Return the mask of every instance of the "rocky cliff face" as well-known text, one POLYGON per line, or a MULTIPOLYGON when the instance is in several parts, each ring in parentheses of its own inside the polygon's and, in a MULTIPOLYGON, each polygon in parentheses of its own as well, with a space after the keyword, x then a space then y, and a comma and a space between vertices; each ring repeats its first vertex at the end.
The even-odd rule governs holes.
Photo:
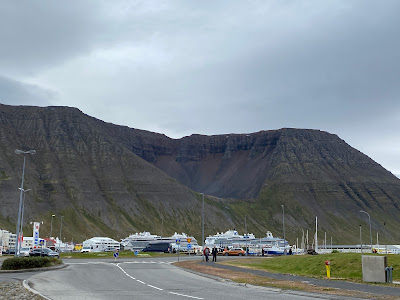
POLYGON ((15 149, 36 149, 37 155, 27 157, 25 188, 32 188, 32 193, 28 192, 25 220, 45 220, 43 228, 49 231, 51 214, 64 215, 66 235, 78 239, 95 235, 108 235, 118 238, 138 230, 147 230, 156 233, 161 230, 161 219, 164 219, 164 232, 179 230, 200 235, 201 198, 199 192, 218 197, 206 196, 206 235, 231 228, 243 230, 245 214, 249 230, 260 236, 270 230, 281 236, 282 204, 285 208, 286 229, 288 238, 301 237, 302 229, 312 232, 314 219, 318 215, 321 230, 344 242, 358 243, 358 224, 368 224, 365 216, 358 211, 365 210, 371 214, 373 230, 379 232, 382 239, 392 240, 400 237, 397 229, 400 224, 398 219, 400 200, 400 180, 369 158, 347 144, 337 136, 316 130, 286 129, 245 134, 235 134, 212 136, 194 135, 180 139, 171 139, 164 135, 107 123, 88 116, 76 109, 65 107, 20 107, 0 105, 0 202, 1 206, 0 225, 14 231, 16 220, 23 158, 14 153, 15 149))

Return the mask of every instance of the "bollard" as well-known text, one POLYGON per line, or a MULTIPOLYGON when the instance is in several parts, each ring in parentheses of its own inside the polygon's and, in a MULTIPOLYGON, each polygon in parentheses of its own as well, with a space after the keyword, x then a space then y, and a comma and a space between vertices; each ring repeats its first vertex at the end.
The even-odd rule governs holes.
POLYGON ((387 267, 385 268, 386 276, 386 282, 391 283, 393 283, 393 267, 391 266, 392 267, 387 267))
POLYGON ((330 279, 330 261, 328 260, 326 261, 325 261, 327 276, 327 278, 330 279))

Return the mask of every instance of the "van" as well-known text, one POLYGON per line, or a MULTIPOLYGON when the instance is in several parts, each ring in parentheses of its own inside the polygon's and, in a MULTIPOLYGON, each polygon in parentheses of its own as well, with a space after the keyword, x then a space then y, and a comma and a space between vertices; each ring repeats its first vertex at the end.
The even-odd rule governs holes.
POLYGON ((141 251, 146 252, 162 252, 166 253, 170 252, 170 243, 166 242, 156 242, 154 243, 150 243, 141 251))

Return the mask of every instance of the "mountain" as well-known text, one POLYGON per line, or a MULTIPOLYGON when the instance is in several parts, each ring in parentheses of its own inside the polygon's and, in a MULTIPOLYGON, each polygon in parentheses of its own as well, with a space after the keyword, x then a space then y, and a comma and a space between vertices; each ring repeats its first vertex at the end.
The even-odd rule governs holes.
MULTIPOLYGON (((359 243, 359 224, 363 229, 363 242, 369 243, 368 216, 358 211, 363 210, 370 214, 374 238, 379 231, 380 241, 398 241, 400 180, 371 159, 350 146, 335 135, 323 131, 288 128, 247 134, 231 134, 210 136, 194 135, 178 139, 172 139, 164 135, 107 123, 84 114, 77 109, 65 107, 37 107, 0 105, 0 202, 1 206, 0 225, 15 232, 23 158, 14 153, 15 149, 35 149, 38 154, 26 156, 26 171, 24 188, 32 188, 27 194, 24 220, 44 222, 42 229, 49 234, 51 214, 64 215, 63 236, 77 240, 97 235, 108 235, 119 239, 135 231, 147 230, 159 234, 163 223, 164 235, 176 231, 190 232, 201 240, 201 192, 206 194, 206 235, 232 228, 244 231, 244 219, 247 214, 247 228, 259 237, 269 230, 282 237, 282 205, 284 205, 286 234, 293 244, 298 237, 300 242, 303 231, 313 233, 315 216, 318 216, 320 238, 327 232, 328 241, 332 235, 334 243, 359 243)), ((55 220, 53 228, 58 233, 60 223, 55 220)), ((24 229, 30 231, 30 225, 24 229)))

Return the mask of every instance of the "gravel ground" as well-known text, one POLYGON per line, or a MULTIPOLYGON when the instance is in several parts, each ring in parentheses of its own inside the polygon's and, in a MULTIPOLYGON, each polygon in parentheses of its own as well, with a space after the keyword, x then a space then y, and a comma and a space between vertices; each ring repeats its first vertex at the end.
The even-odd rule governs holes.
POLYGON ((0 282, 0 300, 32 300, 30 299, 37 300, 42 300, 45 299, 38 295, 34 294, 26 289, 24 287, 21 281, 15 281, 11 282, 0 282))

